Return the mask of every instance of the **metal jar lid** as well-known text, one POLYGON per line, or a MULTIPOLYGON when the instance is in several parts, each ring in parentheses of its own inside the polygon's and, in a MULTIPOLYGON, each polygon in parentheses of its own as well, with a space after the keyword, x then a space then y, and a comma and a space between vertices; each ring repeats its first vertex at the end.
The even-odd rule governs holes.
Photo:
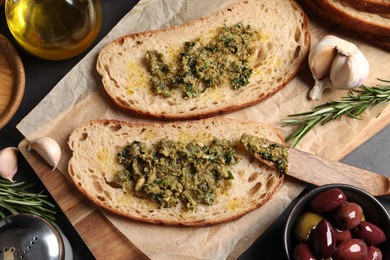
POLYGON ((60 259, 64 259, 64 244, 61 235, 55 227, 47 221, 40 217, 30 214, 21 213, 21 214, 12 215, 0 220, 0 259, 8 260, 9 259, 48 259, 53 260, 60 259))

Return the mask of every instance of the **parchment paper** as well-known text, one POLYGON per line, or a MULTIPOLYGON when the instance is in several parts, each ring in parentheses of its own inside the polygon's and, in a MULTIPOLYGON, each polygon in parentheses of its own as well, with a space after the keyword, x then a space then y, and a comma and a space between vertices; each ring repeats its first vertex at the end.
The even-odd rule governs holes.
MULTIPOLYGON (((102 118, 112 118, 133 121, 148 121, 146 119, 127 114, 116 108, 105 93, 95 68, 97 53, 108 42, 126 34, 175 25, 207 15, 239 0, 203 0, 202 4, 188 0, 141 0, 88 55, 67 74, 29 115, 21 121, 17 128, 29 140, 41 136, 50 136, 57 140, 64 151, 58 169, 67 177, 67 163, 71 155, 66 143, 68 136, 75 127, 88 120, 102 118)), ((286 177, 284 183, 269 202, 259 209, 235 221, 210 227, 200 228, 166 227, 132 221, 104 211, 105 215, 122 233, 147 255, 153 259, 217 259, 236 258, 245 251, 266 228, 276 219, 305 186, 286 177)), ((293 130, 289 127, 282 127, 280 120, 290 114, 306 111, 318 104, 331 99, 339 99, 347 91, 327 91, 321 101, 309 101, 306 96, 313 83, 309 69, 305 66, 297 77, 278 93, 260 104, 234 113, 222 116, 226 117, 244 119, 269 123, 279 129, 285 137, 293 130)), ((361 120, 342 119, 314 129, 300 143, 297 148, 329 159, 338 160, 344 156, 357 138, 363 138, 367 129, 380 120, 388 119, 390 112, 388 106, 365 112, 361 120), (376 117, 381 109, 381 115, 376 117)), ((374 53, 368 59, 370 64, 387 64, 390 54, 365 44, 357 42, 342 31, 331 32, 347 40, 354 41, 364 53, 374 53)), ((312 44, 316 43, 321 36, 328 33, 325 27, 311 24, 312 44)), ((373 74, 367 81, 368 84, 375 84, 377 75, 373 74)), ((384 78, 390 78, 388 71, 384 78)))

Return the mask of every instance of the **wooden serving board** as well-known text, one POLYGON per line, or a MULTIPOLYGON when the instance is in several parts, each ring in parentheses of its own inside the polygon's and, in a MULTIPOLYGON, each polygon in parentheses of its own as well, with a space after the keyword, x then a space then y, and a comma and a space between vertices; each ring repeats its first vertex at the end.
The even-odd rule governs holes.
POLYGON ((40 157, 35 152, 27 151, 28 143, 25 139, 19 145, 19 149, 31 166, 66 216, 75 228, 90 250, 97 259, 107 259, 108 254, 111 259, 149 259, 136 247, 119 231, 111 224, 97 207, 81 193, 75 187, 62 173, 56 170, 52 171, 48 164, 40 157))
MULTIPOLYGON (((99 208, 82 194, 77 189, 62 173, 56 170, 52 171, 46 162, 34 152, 27 150, 28 142, 25 138, 19 145, 19 149, 31 166, 59 206, 86 244, 90 250, 97 259, 105 259, 109 255, 111 259, 148 259, 148 257, 120 232, 102 213, 103 210, 99 208)), ((367 138, 371 136, 390 123, 390 113, 381 124, 376 125, 371 130, 366 133, 367 138)), ((360 144, 361 140, 357 139, 356 142, 360 144)))
POLYGON ((0 104, 0 129, 5 126, 15 113, 17 110, 23 97, 25 84, 25 77, 24 68, 21 60, 16 50, 12 44, 7 38, 0 34, 0 104))
MULTIPOLYGON (((81 194, 66 177, 58 171, 52 171, 43 160, 36 153, 27 151, 27 140, 23 140, 19 145, 19 149, 58 204, 97 259, 107 259, 107 255, 111 259, 147 259, 147 256, 142 252, 118 230, 114 226, 104 215, 102 210, 98 208, 81 194)), ((354 137, 353 142, 332 157, 340 159, 368 139, 385 127, 390 123, 390 110, 389 106, 381 115, 382 120, 378 120, 354 137)), ((386 77, 390 77, 387 64, 373 64, 372 70, 376 70, 375 75, 380 75, 386 77)), ((342 30, 340 27, 334 26, 331 30, 342 30)), ((312 28, 315 32, 317 24, 313 22, 312 28)), ((366 53, 367 56, 372 56, 374 53, 366 53)), ((313 34, 312 37, 318 36, 313 34)))

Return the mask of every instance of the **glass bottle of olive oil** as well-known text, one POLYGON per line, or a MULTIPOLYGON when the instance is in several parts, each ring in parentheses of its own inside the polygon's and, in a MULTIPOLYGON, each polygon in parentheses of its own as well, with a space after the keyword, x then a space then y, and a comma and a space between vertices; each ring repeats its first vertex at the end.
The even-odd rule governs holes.
POLYGON ((10 30, 16 40, 24 49, 32 54, 45 59, 54 60, 61 60, 70 58, 79 54, 90 46, 100 31, 102 17, 100 0, 6 0, 5 8, 7 23, 10 30))

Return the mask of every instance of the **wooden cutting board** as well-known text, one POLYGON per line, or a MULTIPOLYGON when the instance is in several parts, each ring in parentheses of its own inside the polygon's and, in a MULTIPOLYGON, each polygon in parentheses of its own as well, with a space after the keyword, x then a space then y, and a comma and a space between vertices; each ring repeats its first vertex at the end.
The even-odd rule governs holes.
MULTIPOLYGON (((36 153, 27 151, 27 141, 25 140, 20 143, 19 148, 21 152, 37 174, 46 187, 87 245, 97 259, 107 259, 107 255, 111 259, 147 259, 147 256, 132 244, 123 234, 116 229, 110 221, 106 219, 101 210, 96 207, 95 205, 82 195, 64 175, 57 171, 52 171, 43 160, 36 153)), ((356 136, 353 143, 334 157, 341 158, 350 152, 354 149, 390 123, 390 109, 386 109, 382 115, 382 119, 368 128, 363 132, 356 136)), ((375 64, 377 70, 375 74, 388 76, 388 67, 383 64, 375 64)), ((340 27, 334 27, 333 30, 340 30, 340 27)))
MULTIPOLYGON (((52 171, 46 162, 33 151, 27 151, 28 142, 25 138, 19 145, 19 149, 45 186, 66 216, 73 225, 90 250, 97 259, 107 259, 108 254, 111 259, 148 259, 148 257, 120 232, 113 225, 102 213, 103 210, 99 208, 82 194, 76 188, 63 174, 56 170, 52 171)), ((371 128, 366 134, 367 139, 368 138, 390 123, 390 114, 388 114, 385 120, 371 128)), ((361 139, 356 139, 357 144, 361 144, 361 139)))
POLYGON ((40 179, 66 216, 73 225, 90 250, 97 259, 105 259, 109 256, 110 259, 149 259, 136 247, 119 231, 110 223, 98 208, 81 193, 76 188, 62 173, 56 170, 52 171, 48 164, 36 153, 31 151, 27 151, 28 143, 25 139, 19 145, 19 150, 27 160, 40 179))
POLYGON ((0 104, 0 129, 4 127, 9 121, 18 109, 24 93, 25 81, 25 77, 24 68, 21 60, 16 50, 10 41, 4 36, 0 34, 0 104))

